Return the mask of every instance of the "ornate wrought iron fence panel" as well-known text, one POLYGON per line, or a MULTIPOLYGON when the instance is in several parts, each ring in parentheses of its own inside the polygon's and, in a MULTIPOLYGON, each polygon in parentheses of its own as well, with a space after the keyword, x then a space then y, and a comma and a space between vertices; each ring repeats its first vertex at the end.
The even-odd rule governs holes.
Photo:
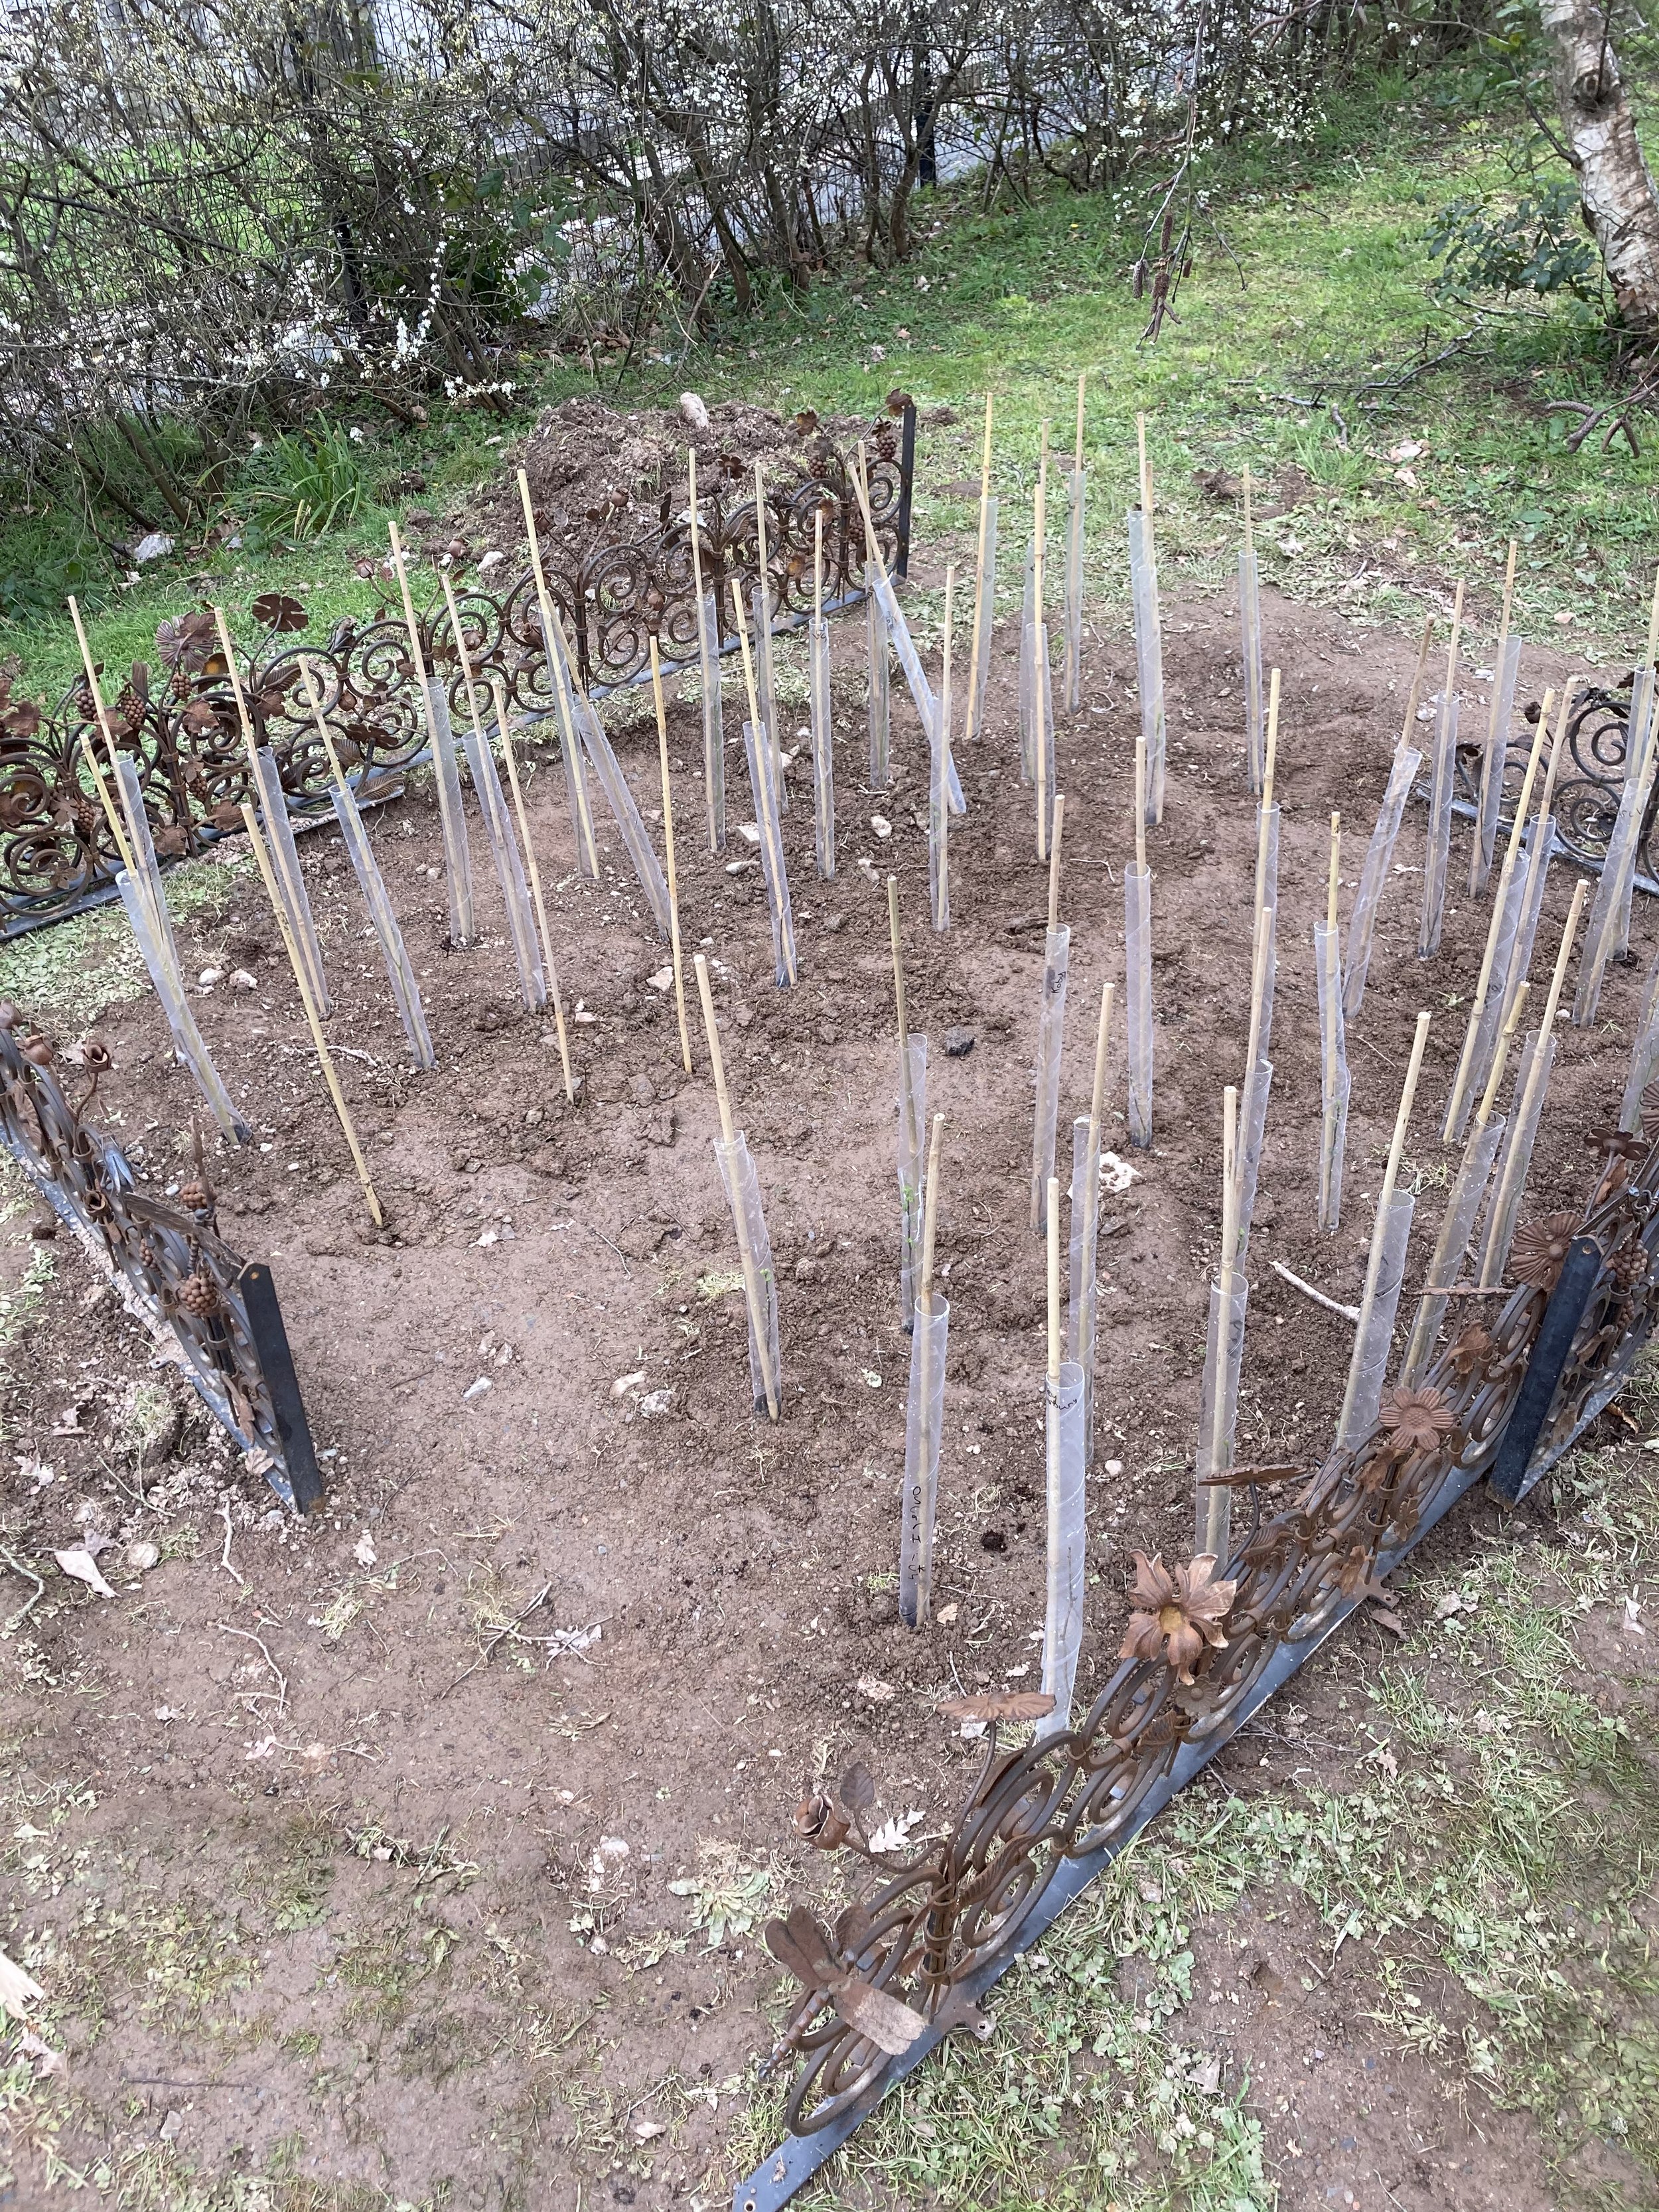
POLYGON ((307 1511, 321 1494, 321 1484, 268 1270, 242 1260, 216 1231, 215 1199, 198 1148, 197 1166, 173 1206, 142 1194, 125 1152, 84 1116, 111 1062, 106 1049, 92 1039, 59 1056, 42 1036, 18 1032, 19 1015, 9 1005, 0 1006, 0 1134, 53 1212, 106 1261, 129 1298, 170 1349, 208 1407, 285 1503, 307 1511), (60 1066, 78 1068, 82 1087, 71 1101, 57 1071, 60 1066))
MULTIPOLYGON (((305 698, 301 659, 312 664, 331 737, 362 801, 392 797, 427 749, 423 713, 402 616, 386 609, 338 622, 325 638, 301 640, 311 619, 298 599, 270 591, 252 603, 258 634, 238 667, 258 740, 271 746, 295 818, 331 817, 329 762, 305 698)), ((105 690, 111 740, 137 764, 158 854, 165 861, 196 853, 241 830, 240 804, 252 794, 233 686, 210 615, 198 608, 159 625, 156 668, 141 662, 105 690)), ((120 856, 85 763, 82 738, 97 738, 91 697, 82 678, 49 714, 0 683, 0 936, 11 935, 112 896, 120 856)), ((691 526, 664 497, 655 529, 555 551, 544 538, 549 590, 588 690, 600 696, 648 678, 651 640, 667 665, 696 664, 696 614, 691 526)), ((865 530, 846 456, 816 434, 766 495, 767 574, 780 629, 804 623, 812 606, 815 515, 824 512, 825 607, 842 607, 864 597, 865 530)), ((526 718, 545 719, 553 705, 534 577, 528 568, 495 592, 472 585, 458 594, 468 656, 480 681, 501 677, 510 702, 526 718)), ((731 585, 750 595, 759 575, 757 503, 727 478, 700 501, 699 558, 720 615, 720 651, 738 647, 731 585)), ((866 444, 872 517, 885 561, 902 573, 908 556, 915 409, 872 425, 866 444)), ((461 698, 460 660, 441 596, 417 617, 428 664, 461 698)))
POLYGON ((1590 1239, 1600 1258, 1567 1351, 1529 1462, 1528 1485, 1556 1462, 1611 1398, 1659 1317, 1659 1146, 1607 1135, 1607 1168, 1583 1216, 1557 1215, 1523 1231, 1515 1248, 1518 1281, 1492 1315, 1482 1297, 1413 1390, 1390 1393, 1379 1426, 1357 1451, 1335 1450, 1310 1480, 1293 1470, 1256 1470, 1302 1483, 1291 1504, 1265 1515, 1255 1484, 1254 1526, 1226 1567, 1225 1639, 1186 1662, 1162 1613, 1141 1615, 1161 1656, 1126 1658, 1077 1728, 1017 1750, 999 1745, 997 1706, 1023 1701, 988 1698, 988 1747, 949 1836, 896 1864, 865 1848, 860 1808, 870 1802, 870 1780, 854 1769, 835 1795, 809 1799, 796 1820, 800 1837, 864 1857, 872 1886, 827 1928, 800 1906, 768 1929, 768 1942, 805 1988, 770 2063, 799 2065, 785 2108, 789 2137, 735 2192, 735 2212, 770 2212, 793 2195, 892 2086, 949 2032, 984 2027, 975 2001, 1102 1869, 1497 1461, 1556 1281, 1577 1239, 1590 1239))
MULTIPOLYGON (((1619 688, 1585 686, 1577 692, 1568 716, 1564 757, 1553 799, 1558 846, 1575 864, 1600 872, 1626 787, 1632 707, 1631 686, 1619 688)), ((1505 829, 1510 825, 1534 738, 1530 733, 1506 743, 1500 821, 1505 829)), ((1480 779, 1480 745, 1473 742, 1458 746, 1456 811, 1467 817, 1475 813, 1480 779)), ((1638 854, 1637 885, 1651 895, 1659 895, 1659 854, 1652 840, 1659 793, 1658 787, 1647 811, 1638 854)))

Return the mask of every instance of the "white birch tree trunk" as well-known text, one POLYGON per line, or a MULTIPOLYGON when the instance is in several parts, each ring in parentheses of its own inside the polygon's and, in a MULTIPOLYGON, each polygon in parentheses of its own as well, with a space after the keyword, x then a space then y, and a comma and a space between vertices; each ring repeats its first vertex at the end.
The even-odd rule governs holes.
POLYGON ((1638 141, 1633 112, 1624 89, 1607 21, 1595 0, 1540 0, 1540 22, 1550 49, 1555 94, 1568 148, 1576 167, 1582 204, 1598 245, 1623 323, 1632 331, 1659 333, 1659 200, 1638 141))

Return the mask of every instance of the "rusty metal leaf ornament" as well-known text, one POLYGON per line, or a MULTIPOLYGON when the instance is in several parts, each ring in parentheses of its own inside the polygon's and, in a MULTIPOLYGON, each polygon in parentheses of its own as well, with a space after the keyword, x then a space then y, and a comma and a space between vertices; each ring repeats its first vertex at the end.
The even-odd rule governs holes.
POLYGON ((1031 1721, 1045 1717, 1054 1710, 1055 1698, 1048 1693, 1032 1691, 1005 1691, 969 1696, 941 1703, 936 1709, 943 1717, 959 1722, 1000 1723, 1031 1721))

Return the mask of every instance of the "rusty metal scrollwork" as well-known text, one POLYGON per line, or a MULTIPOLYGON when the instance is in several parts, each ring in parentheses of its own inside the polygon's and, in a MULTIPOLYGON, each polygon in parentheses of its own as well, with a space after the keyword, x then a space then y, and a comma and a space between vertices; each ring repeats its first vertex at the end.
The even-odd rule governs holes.
POLYGON ((924 2031, 975 2025, 972 1999, 1024 1945, 1050 1890, 1072 1893, 1083 1863, 1108 1856, 1166 1796, 1180 1763, 1226 1740, 1295 1647, 1310 1644, 1359 1598, 1377 1594, 1380 1577, 1496 1457, 1570 1236, 1592 1237, 1602 1257, 1533 1467, 1549 1466, 1607 1402, 1659 1317, 1659 1147, 1596 1133, 1607 1162, 1583 1216, 1544 1224, 1532 1240, 1528 1275, 1498 1301, 1475 1299, 1416 1388, 1385 1396, 1379 1426, 1358 1449, 1334 1452, 1280 1510, 1261 1513, 1217 1582, 1181 1582, 1147 1562, 1152 1601, 1168 1597, 1170 1612, 1139 1614, 1125 1650, 1156 1649, 1164 1621, 1166 1649, 1121 1663, 1077 1727, 1018 1749, 999 1742, 999 1718, 1030 1699, 987 1698, 988 1741, 977 1773, 947 1838, 897 1862, 865 1849, 860 1802, 870 1802, 869 1778, 853 1769, 837 1799, 809 1800, 795 1824, 804 1839, 859 1854, 883 1877, 828 1929, 797 1906, 774 1954, 807 1985, 772 2059, 799 2065, 786 2106, 791 2136, 841 2138, 881 2094, 908 2046, 890 2034, 895 2006, 919 2044, 924 2031), (1224 1644, 1173 1639, 1183 1615, 1208 1607, 1224 1621, 1224 1644), (856 1985, 878 1990, 889 2004, 873 2022, 863 2018, 856 1985))
MULTIPOLYGON (((295 597, 272 590, 252 603, 256 635, 237 669, 259 743, 272 747, 291 811, 300 817, 329 815, 330 768, 305 699, 300 662, 310 661, 334 744, 362 800, 395 795, 403 772, 424 754, 427 731, 402 617, 385 608, 311 636, 308 611, 295 597)), ((233 686, 210 614, 198 607, 158 626, 156 665, 136 663, 123 681, 105 680, 111 739, 136 764, 158 855, 165 861, 196 853, 241 828, 240 805, 252 794, 233 686)), ((97 736, 85 679, 72 684, 51 714, 0 681, 0 935, 49 921, 109 893, 120 858, 83 761, 82 736, 97 736)), ((599 696, 646 676, 653 637, 666 664, 696 660, 696 615, 690 520, 664 502, 656 528, 557 549, 543 535, 549 586, 586 687, 599 696)), ((824 513, 825 605, 863 596, 864 528, 846 458, 826 438, 815 434, 765 491, 768 578, 778 623, 799 620, 811 606, 815 515, 824 513)), ((528 569, 495 590, 474 584, 458 592, 469 657, 482 683, 500 675, 513 708, 527 719, 553 709, 533 576, 528 569)), ((722 651, 736 647, 730 584, 750 592, 758 575, 758 530, 753 489, 734 501, 719 483, 698 506, 699 556, 720 617, 722 651)), ((873 423, 866 441, 872 522, 890 565, 902 561, 910 490, 896 424, 873 423)), ((449 683, 458 710, 464 678, 440 593, 419 618, 428 664, 449 683)))
POLYGON ((0 1004, 0 1135, 55 1213, 102 1255, 134 1302, 177 1350, 179 1364, 210 1409, 286 1503, 307 1504, 316 1482, 308 1435, 296 1435, 289 1406, 278 1409, 276 1393, 290 1382, 285 1339, 277 1351, 265 1326, 251 1314, 245 1290, 247 1264, 222 1238, 216 1226, 216 1204, 198 1138, 195 1165, 172 1206, 142 1194, 125 1152, 84 1116, 112 1060, 96 1038, 58 1054, 42 1036, 21 1031, 16 1008, 0 1004), (81 1095, 71 1102, 58 1070, 81 1070, 81 1095), (284 1372, 271 1372, 274 1351, 284 1372))

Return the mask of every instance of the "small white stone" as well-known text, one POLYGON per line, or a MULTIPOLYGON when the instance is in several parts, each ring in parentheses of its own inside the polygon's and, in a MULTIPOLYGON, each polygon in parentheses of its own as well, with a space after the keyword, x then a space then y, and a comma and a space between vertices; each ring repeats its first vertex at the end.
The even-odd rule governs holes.
POLYGON ((890 837, 892 828, 890 821, 879 814, 870 817, 870 827, 877 838, 884 841, 890 837))
POLYGON ((238 969, 231 971, 228 979, 233 987, 250 992, 256 990, 258 987, 257 979, 254 975, 246 969, 238 969))
POLYGON ((210 966, 200 971, 198 982, 204 988, 211 988, 222 980, 224 971, 218 967, 210 966))

